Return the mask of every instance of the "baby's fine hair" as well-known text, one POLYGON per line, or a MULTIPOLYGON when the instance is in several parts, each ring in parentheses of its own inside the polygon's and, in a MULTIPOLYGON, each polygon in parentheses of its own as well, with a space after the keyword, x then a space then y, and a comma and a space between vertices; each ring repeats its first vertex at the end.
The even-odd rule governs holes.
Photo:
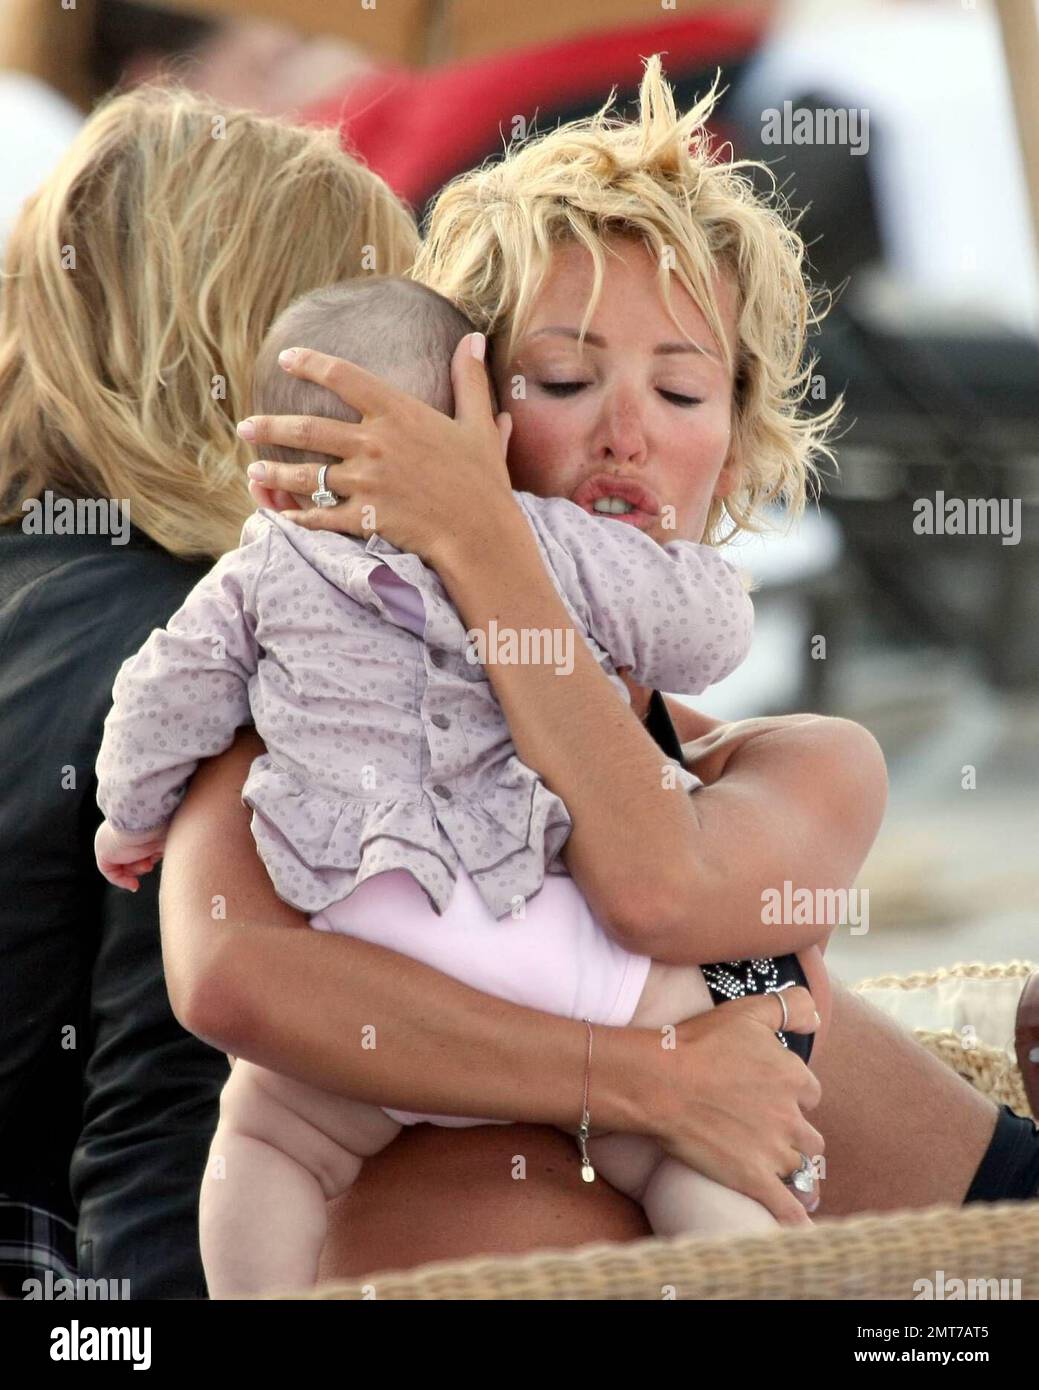
MULTIPOLYGON (((253 377, 252 414, 284 414, 325 416, 356 423, 361 416, 327 388, 289 374, 279 366, 278 355, 288 347, 304 347, 350 361, 445 414, 453 414, 454 396, 450 372, 451 357, 462 337, 475 331, 475 325, 443 295, 421 284, 399 276, 373 275, 343 281, 306 293, 291 303, 272 324, 259 351, 253 377)), ((263 457, 282 462, 338 462, 334 457, 283 446, 263 445, 263 457)))

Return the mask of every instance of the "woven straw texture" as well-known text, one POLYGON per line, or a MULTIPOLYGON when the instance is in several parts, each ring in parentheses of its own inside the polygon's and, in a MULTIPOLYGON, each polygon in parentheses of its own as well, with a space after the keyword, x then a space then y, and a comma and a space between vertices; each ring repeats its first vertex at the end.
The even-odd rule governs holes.
MULTIPOLYGON (((1039 1298, 1039 1201, 954 1206, 818 1221, 810 1227, 751 1236, 655 1238, 624 1244, 598 1244, 581 1249, 430 1264, 410 1272, 376 1272, 361 1280, 333 1283, 289 1297, 330 1300, 566 1300, 915 1299, 914 1282, 944 1272, 946 1288, 951 1280, 1020 1279, 1022 1299, 1039 1298)), ((952 1030, 914 1032, 921 1044, 998 1103, 1008 1103, 1018 1114, 1030 1114, 1017 1062, 1004 1050, 979 1043, 966 1050, 959 1034, 952 1030)), ((1037 967, 1017 961, 1004 965, 963 964, 942 971, 864 981, 857 988, 925 988, 953 975, 985 980, 1029 975, 1037 967)))

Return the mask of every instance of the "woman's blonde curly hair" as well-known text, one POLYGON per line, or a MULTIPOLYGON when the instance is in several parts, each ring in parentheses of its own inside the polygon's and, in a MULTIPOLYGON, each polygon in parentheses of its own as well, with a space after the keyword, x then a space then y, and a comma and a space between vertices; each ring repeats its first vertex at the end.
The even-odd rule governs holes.
POLYGON ((236 434, 235 422, 247 415, 253 366, 265 332, 283 308, 304 292, 369 271, 399 275, 410 266, 419 240, 414 217, 377 175, 340 147, 338 131, 300 126, 223 106, 165 82, 113 97, 96 108, 54 172, 24 207, 9 239, 0 291, 0 522, 23 520, 22 502, 52 488, 75 497, 129 498, 130 521, 175 556, 213 559, 237 545, 242 525, 253 509, 244 473, 255 454, 236 434))
POLYGON ((582 339, 591 322, 603 283, 607 237, 619 234, 641 239, 658 264, 661 290, 671 318, 670 277, 674 274, 703 312, 734 377, 733 457, 738 463, 738 487, 728 498, 712 502, 704 539, 717 545, 739 530, 764 530, 763 508, 778 501, 795 517, 818 482, 817 458, 834 459, 827 442, 842 404, 839 397, 827 410, 811 415, 804 409, 814 363, 805 360, 807 331, 821 318, 804 267, 805 247, 765 165, 749 160, 723 162, 715 157, 705 125, 717 101, 719 76, 706 96, 680 117, 657 54, 647 59, 639 93, 640 118, 627 122, 609 114, 615 92, 595 115, 510 144, 503 159, 458 176, 441 191, 430 212, 427 233, 410 274, 455 302, 491 338, 507 363, 526 328, 556 245, 566 241, 584 244, 594 260, 593 291, 581 327, 582 339), (712 282, 719 271, 730 275, 738 291, 738 358, 733 364, 712 282), (763 168, 771 180, 771 194, 762 195, 746 170, 763 168))

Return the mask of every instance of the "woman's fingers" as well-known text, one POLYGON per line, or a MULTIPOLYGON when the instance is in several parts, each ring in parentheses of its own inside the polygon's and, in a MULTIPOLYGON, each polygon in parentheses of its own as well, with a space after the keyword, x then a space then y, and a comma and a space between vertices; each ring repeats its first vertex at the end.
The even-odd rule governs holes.
POLYGON ((457 343, 451 362, 451 372, 455 403, 454 419, 458 421, 492 419, 491 387, 484 361, 486 350, 486 340, 483 334, 473 333, 465 336, 457 343), (481 349, 478 355, 473 349, 475 344, 481 349))
POLYGON ((731 1002, 753 1018, 770 1027, 773 1032, 814 1033, 821 1022, 809 991, 800 985, 780 990, 786 1007, 784 1020, 784 1009, 774 992, 749 996, 731 1002))
MULTIPOLYGON (((306 498, 309 503, 313 493, 317 490, 320 464, 312 463, 293 464, 264 461, 259 461, 249 465, 250 492, 254 481, 267 496, 284 495, 291 498, 306 498)), ((325 477, 325 486, 343 497, 349 494, 352 476, 347 464, 329 464, 325 477)), ((290 501, 289 508, 296 506, 296 501, 290 501)), ((287 510, 284 506, 276 510, 287 510)))
MULTIPOLYGON (((783 1022, 783 1008, 774 992, 746 997, 726 1003, 723 1007, 727 1009, 740 1009, 773 1032, 814 1033, 821 1023, 809 990, 799 986, 781 990, 786 1006, 787 1019, 783 1022)), ((802 1109, 814 1109, 821 1100, 822 1088, 815 1074, 802 1065, 799 1088, 798 1103, 802 1109)))
MULTIPOLYGON (((785 1137, 788 1148, 779 1160, 778 1185, 768 1180, 767 1191, 755 1194, 782 1223, 802 1224, 819 1204, 819 1189, 817 1180, 807 1193, 782 1181, 800 1166, 802 1153, 814 1162, 825 1153, 824 1137, 806 1118, 804 1112, 815 1108, 821 1099, 822 1089, 817 1077, 794 1055, 788 1052, 783 1055, 784 1068, 795 1082, 796 1090, 791 1126, 785 1137)), ((820 1022, 811 994, 801 986, 780 991, 786 1007, 786 1020, 783 1016, 783 1004, 772 994, 750 996, 723 1005, 724 1010, 739 1010, 764 1026, 772 1033, 780 1032, 812 1033, 820 1022)))
POLYGON ((805 1153, 814 1159, 821 1157, 825 1151, 825 1141, 821 1133, 802 1116, 799 1121, 792 1141, 798 1151, 805 1153))
POLYGON ((269 444, 296 449, 305 454, 326 454, 338 459, 345 459, 359 452, 363 446, 364 427, 358 424, 326 417, 303 415, 253 415, 236 425, 238 436, 259 448, 269 444))
POLYGON ((780 1182, 776 1187, 770 1187, 767 1197, 763 1194, 759 1199, 772 1213, 782 1225, 811 1225, 810 1218, 805 1207, 792 1190, 780 1182))
POLYGON ((282 513, 284 517, 307 529, 316 530, 326 530, 366 538, 371 535, 373 528, 364 526, 364 506, 359 502, 353 502, 348 499, 336 506, 327 508, 315 507, 300 511, 288 510, 282 513))
POLYGON ((485 365, 486 340, 483 334, 476 333, 464 336, 457 345, 451 361, 451 372, 455 403, 454 420, 470 430, 496 432, 500 451, 500 478, 504 487, 511 486, 505 464, 508 443, 512 426, 511 416, 505 411, 494 413, 493 390, 489 373, 485 365), (473 350, 473 344, 481 345, 480 355, 476 355, 473 350))

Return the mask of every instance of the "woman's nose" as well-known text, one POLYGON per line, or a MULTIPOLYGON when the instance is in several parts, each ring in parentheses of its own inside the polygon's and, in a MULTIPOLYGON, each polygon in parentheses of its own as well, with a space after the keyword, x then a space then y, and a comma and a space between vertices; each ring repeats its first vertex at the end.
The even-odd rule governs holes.
POLYGON ((639 403, 631 392, 617 391, 609 396, 604 403, 602 418, 600 422, 600 447, 603 452, 622 463, 638 463, 644 460, 646 453, 646 442, 645 427, 639 403))

